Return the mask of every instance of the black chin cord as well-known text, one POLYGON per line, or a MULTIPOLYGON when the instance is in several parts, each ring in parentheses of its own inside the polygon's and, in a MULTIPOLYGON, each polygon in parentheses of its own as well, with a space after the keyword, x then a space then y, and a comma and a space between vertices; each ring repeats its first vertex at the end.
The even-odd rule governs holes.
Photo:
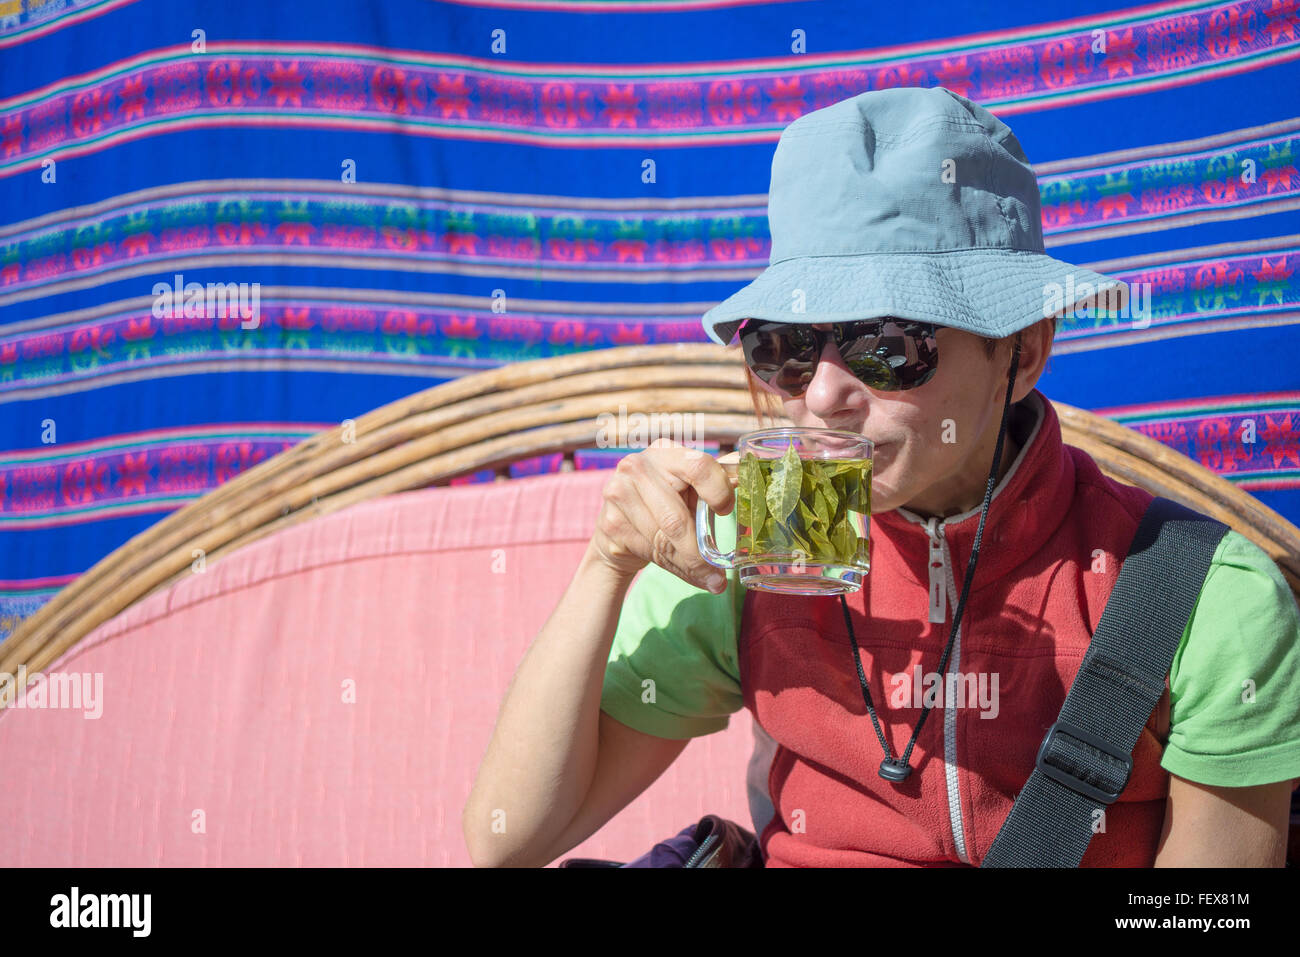
MULTIPOLYGON (((1019 338, 1014 345, 1001 422, 978 525, 959 602, 954 615, 951 633, 939 664, 939 674, 946 674, 946 665, 956 637, 976 565, 988 509, 995 486, 1003 448, 1003 443, 1019 358, 1019 338)), ((845 595, 840 593, 840 600, 866 707, 885 755, 878 772, 883 779, 896 783, 904 782, 912 771, 909 761, 912 750, 931 709, 923 703, 923 710, 906 748, 899 758, 894 758, 883 734, 872 703, 845 595)))

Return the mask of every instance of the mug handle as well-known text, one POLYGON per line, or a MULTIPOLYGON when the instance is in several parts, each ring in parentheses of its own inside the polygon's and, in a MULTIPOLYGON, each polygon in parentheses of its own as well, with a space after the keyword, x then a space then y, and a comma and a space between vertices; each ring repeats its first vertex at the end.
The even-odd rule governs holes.
MULTIPOLYGON (((700 553, 704 560, 715 567, 730 570, 735 568, 735 549, 723 555, 718 551, 715 539, 713 520, 714 514, 706 501, 699 498, 696 509, 696 522, 697 544, 700 553)), ((738 464, 740 456, 738 451, 732 451, 716 459, 724 468, 734 489, 738 483, 738 464)))
POLYGON ((713 525, 713 512, 705 500, 701 499, 697 502, 696 513, 697 544, 701 555, 709 564, 722 569, 734 569, 735 553, 734 549, 724 555, 717 550, 713 525))

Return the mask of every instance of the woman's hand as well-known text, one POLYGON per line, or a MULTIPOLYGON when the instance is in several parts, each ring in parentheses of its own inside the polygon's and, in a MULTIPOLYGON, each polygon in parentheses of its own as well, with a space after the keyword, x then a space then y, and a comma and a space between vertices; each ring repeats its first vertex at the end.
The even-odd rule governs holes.
MULTIPOLYGON (((644 450, 623 457, 603 490, 604 499, 591 544, 596 556, 617 573, 630 579, 651 561, 675 574, 686 582, 716 593, 726 587, 723 571, 703 561, 696 542, 695 515, 697 501, 702 498, 718 514, 727 515, 734 504, 735 473, 708 454, 661 437, 644 450), (710 581, 716 578, 717 587, 711 587, 710 581)), ((734 452, 722 457, 723 462, 737 458, 734 452)))

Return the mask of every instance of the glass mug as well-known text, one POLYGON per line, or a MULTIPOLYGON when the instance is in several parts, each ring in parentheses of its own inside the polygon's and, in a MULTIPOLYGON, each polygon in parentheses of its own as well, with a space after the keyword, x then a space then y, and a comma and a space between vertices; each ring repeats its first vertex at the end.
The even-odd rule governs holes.
POLYGON ((796 595, 830 595, 857 592, 869 570, 869 535, 873 443, 862 435, 848 431, 784 426, 741 435, 733 462, 719 461, 736 480, 733 514, 736 522, 736 547, 721 555, 714 540, 713 512, 702 498, 696 508, 697 542, 701 556, 714 567, 737 570, 739 582, 749 588, 796 595))

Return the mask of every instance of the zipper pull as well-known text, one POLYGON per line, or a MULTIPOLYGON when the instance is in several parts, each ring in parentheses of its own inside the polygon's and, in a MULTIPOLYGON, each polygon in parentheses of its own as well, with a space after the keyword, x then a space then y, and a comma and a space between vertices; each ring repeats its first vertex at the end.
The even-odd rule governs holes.
POLYGON ((927 530, 930 537, 929 548, 929 622, 934 623, 943 623, 946 618, 946 579, 943 547, 937 530, 938 516, 927 519, 927 530))

